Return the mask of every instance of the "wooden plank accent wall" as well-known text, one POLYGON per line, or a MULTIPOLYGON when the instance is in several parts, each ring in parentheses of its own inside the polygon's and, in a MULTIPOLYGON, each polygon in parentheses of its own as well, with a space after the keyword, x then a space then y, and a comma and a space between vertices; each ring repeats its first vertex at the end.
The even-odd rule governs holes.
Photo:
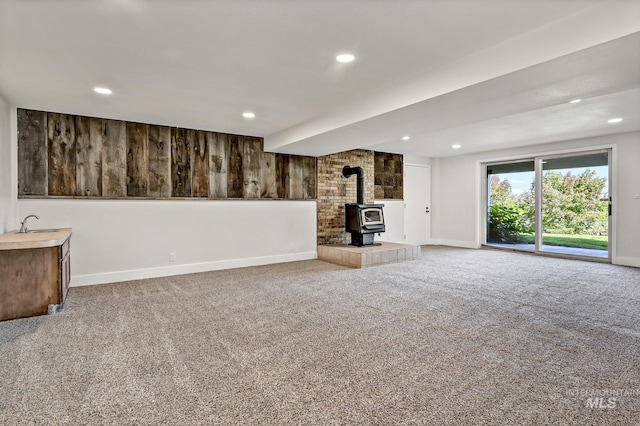
POLYGON ((148 144, 149 140, 148 127, 146 124, 126 122, 126 129, 127 163, 127 195, 134 197, 146 197, 148 194, 148 180, 149 170, 148 166, 149 150, 148 144))
POLYGON ((171 169, 172 187, 172 197, 191 197, 191 172, 190 151, 195 139, 195 130, 177 128, 173 128, 171 139, 171 153, 172 165, 171 169))
POLYGON ((127 193, 127 163, 126 140, 126 125, 124 121, 110 120, 104 120, 104 126, 101 157, 102 163, 102 197, 126 197, 127 193))
POLYGON ((48 155, 48 195, 59 196, 72 196, 76 195, 76 191, 75 144, 76 140, 74 116, 65 114, 47 113, 48 155))
POLYGON ((243 159, 243 198, 260 198, 261 194, 261 165, 262 139, 244 136, 243 139, 243 151, 242 155, 243 159))
POLYGON ((228 139, 229 143, 228 166, 227 172, 228 180, 227 194, 228 198, 242 198, 243 194, 243 184, 244 180, 243 167, 243 137, 236 135, 229 135, 228 139))
POLYGON ((311 199, 316 197, 316 158, 312 157, 308 157, 304 156, 306 157, 301 157, 303 162, 302 166, 303 174, 302 183, 303 181, 303 199, 311 199))
POLYGON ((229 148, 228 135, 219 133, 207 132, 206 136, 207 140, 210 157, 209 168, 209 198, 227 198, 227 189, 228 179, 227 172, 229 153, 229 148))
POLYGON ((19 197, 125 198, 130 197, 159 199, 180 198, 241 199, 316 199, 316 158, 263 152, 263 138, 80 116, 18 109, 18 183, 19 197))
POLYGON ((374 190, 376 199, 403 199, 403 156, 400 154, 395 154, 378 152, 374 152, 374 190))
POLYGON ((261 186, 261 191, 260 198, 269 198, 274 199, 278 198, 278 194, 276 180, 276 153, 261 152, 262 156, 260 161, 261 167, 261 174, 260 178, 261 186))
POLYGON ((171 127, 149 125, 149 183, 148 196, 155 198, 163 198, 171 196, 171 127))
POLYGON ((289 198, 289 162, 290 156, 282 154, 276 154, 276 182, 277 192, 278 198, 289 198))
POLYGON ((303 199, 304 197, 303 176, 304 178, 302 157, 298 156, 291 156, 289 160, 289 194, 290 198, 297 199, 303 199))
POLYGON ((192 193, 192 197, 203 197, 205 198, 209 196, 209 177, 210 179, 209 166, 210 162, 208 144, 206 135, 211 132, 196 131, 194 143, 191 146, 191 158, 193 162, 192 193))
POLYGON ((33 195, 46 196, 48 192, 47 173, 48 166, 47 164, 48 158, 46 113, 41 111, 34 111, 18 109, 17 114, 18 130, 18 195, 33 195))
POLYGON ((103 140, 103 121, 100 119, 76 116, 76 159, 75 163, 76 173, 76 195, 83 196, 100 196, 102 192, 102 160, 101 156, 103 140))

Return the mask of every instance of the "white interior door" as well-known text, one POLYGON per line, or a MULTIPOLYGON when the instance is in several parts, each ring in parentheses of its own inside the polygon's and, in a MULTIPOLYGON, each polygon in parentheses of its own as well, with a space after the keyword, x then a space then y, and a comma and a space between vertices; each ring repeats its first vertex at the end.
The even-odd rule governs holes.
POLYGON ((404 164, 404 176, 405 228, 405 242, 411 244, 428 244, 430 240, 431 229, 430 222, 430 166, 404 164))

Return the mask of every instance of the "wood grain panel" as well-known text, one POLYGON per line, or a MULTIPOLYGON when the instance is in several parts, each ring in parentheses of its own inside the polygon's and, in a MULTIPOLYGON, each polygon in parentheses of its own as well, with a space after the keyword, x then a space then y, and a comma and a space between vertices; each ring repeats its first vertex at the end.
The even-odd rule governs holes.
POLYGON ((389 198, 398 199, 402 199, 404 198, 403 187, 403 173, 396 173, 395 176, 395 185, 392 192, 390 193, 391 197, 389 198))
POLYGON ((229 150, 228 135, 220 133, 206 132, 206 138, 210 156, 209 167, 209 197, 218 199, 227 198, 228 181, 227 180, 228 154, 229 150))
POLYGON ((384 194, 385 198, 392 198, 394 191, 395 185, 395 175, 391 173, 389 173, 384 175, 384 194))
POLYGON ((148 144, 149 140, 148 129, 148 125, 144 124, 127 122, 126 127, 127 163, 127 195, 135 197, 145 197, 148 195, 149 157, 149 148, 148 144))
POLYGON ((403 156, 399 154, 384 153, 378 152, 374 152, 374 194, 376 198, 393 199, 403 199, 403 156))
POLYGON ((148 196, 156 198, 165 198, 171 196, 171 128, 166 126, 149 125, 149 183, 148 196))
POLYGON ((228 198, 242 198, 243 196, 244 179, 243 168, 243 137, 236 135, 228 135, 229 146, 228 169, 227 168, 228 183, 227 192, 228 198))
POLYGON ((101 154, 103 142, 103 121, 100 119, 80 116, 76 116, 76 141, 75 145, 76 151, 76 195, 83 196, 92 196, 97 197, 102 195, 102 165, 101 154))
POLYGON ((172 188, 172 197, 191 197, 191 163, 190 156, 191 146, 195 141, 195 130, 176 128, 172 128, 171 147, 172 164, 171 168, 172 188))
POLYGON ((374 153, 374 185, 382 187, 384 183, 385 165, 386 154, 382 153, 374 153))
POLYGON ((48 194, 47 181, 48 158, 47 151, 47 113, 40 111, 35 111, 22 109, 18 108, 17 113, 18 139, 18 195, 39 195, 44 196, 48 194))
POLYGON ((396 184, 394 193, 393 194, 394 199, 404 199, 404 160, 402 155, 397 155, 395 163, 395 175, 396 179, 395 180, 396 184))
POLYGON ((302 157, 303 161, 303 199, 316 199, 316 157, 310 157, 306 156, 302 157))
POLYGON ((290 156, 286 154, 276 154, 275 158, 276 162, 275 171, 276 175, 276 179, 277 195, 278 199, 289 199, 289 160, 290 156))
POLYGON ((374 188, 374 198, 377 199, 381 199, 385 198, 384 193, 384 187, 381 185, 375 185, 374 188))
POLYGON ((278 198, 278 187, 276 181, 276 154, 273 153, 261 152, 261 175, 260 179, 261 187, 261 191, 260 198, 274 199, 278 198))
POLYGON ((102 167, 102 197, 127 197, 127 156, 126 125, 124 121, 110 120, 104 120, 104 128, 101 157, 102 167))
MULTIPOLYGON (((179 197, 294 199, 316 199, 316 160, 312 157, 295 156, 263 152, 263 138, 174 128, 121 121, 24 110, 18 111, 19 144, 19 195, 107 197, 111 198, 140 197, 160 198, 179 197)), ((385 176, 387 180, 396 178, 397 174, 385 176)))
POLYGON ((192 172, 192 196, 195 197, 205 198, 209 196, 209 181, 210 177, 209 172, 210 167, 209 160, 209 152, 207 138, 206 136, 208 132, 200 131, 196 131, 194 143, 191 146, 192 172))
POLYGON ((47 120, 48 150, 49 157, 48 162, 48 194, 54 196, 74 196, 76 193, 75 141, 76 137, 75 132, 75 123, 74 116, 65 114, 51 113, 47 113, 47 120))
POLYGON ((243 198, 260 198, 261 192, 261 185, 260 181, 261 175, 261 162, 262 140, 259 138, 245 136, 243 143, 243 198))
POLYGON ((60 303, 59 276, 59 258, 58 247, 15 250, 0 250, 0 304, 0 321, 46 314, 48 310, 48 305, 60 303))
POLYGON ((291 155, 289 162, 289 198, 297 200, 304 198, 304 187, 303 182, 304 172, 303 157, 295 155, 291 155))

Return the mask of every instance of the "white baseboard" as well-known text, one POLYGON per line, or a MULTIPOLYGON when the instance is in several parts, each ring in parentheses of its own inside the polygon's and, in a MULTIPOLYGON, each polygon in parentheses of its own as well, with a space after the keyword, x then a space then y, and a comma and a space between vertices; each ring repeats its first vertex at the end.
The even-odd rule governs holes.
POLYGON ((458 240, 440 239, 431 239, 428 245, 442 245, 454 247, 467 248, 477 249, 481 247, 473 241, 458 240))
POLYGON ((144 279, 202 272, 262 265, 288 262, 315 259, 317 258, 317 251, 307 252, 260 257, 236 259, 179 265, 164 267, 150 268, 93 274, 81 275, 72 276, 70 286, 75 287, 144 279))
POLYGON ((640 268, 640 259, 638 258, 624 257, 616 257, 612 259, 612 264, 625 266, 629 266, 636 267, 640 268))

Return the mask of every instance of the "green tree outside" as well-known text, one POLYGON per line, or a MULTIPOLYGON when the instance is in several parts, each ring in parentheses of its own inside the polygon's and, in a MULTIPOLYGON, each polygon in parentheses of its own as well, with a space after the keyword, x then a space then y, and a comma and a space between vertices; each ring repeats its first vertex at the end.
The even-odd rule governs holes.
POLYGON ((575 235, 579 234, 590 235, 607 235, 608 225, 608 201, 600 199, 609 195, 603 193, 606 183, 606 179, 597 177, 594 171, 588 169, 579 175, 573 175, 570 171, 565 174, 554 171, 545 172, 543 182, 543 228, 546 233, 575 235))
POLYGON ((512 191, 511 184, 508 179, 501 180, 498 175, 491 175, 489 183, 490 188, 489 197, 490 195, 489 210, 489 242, 514 243, 523 241, 522 235, 532 234, 534 231, 534 223, 533 208, 525 194, 515 195, 512 191))

